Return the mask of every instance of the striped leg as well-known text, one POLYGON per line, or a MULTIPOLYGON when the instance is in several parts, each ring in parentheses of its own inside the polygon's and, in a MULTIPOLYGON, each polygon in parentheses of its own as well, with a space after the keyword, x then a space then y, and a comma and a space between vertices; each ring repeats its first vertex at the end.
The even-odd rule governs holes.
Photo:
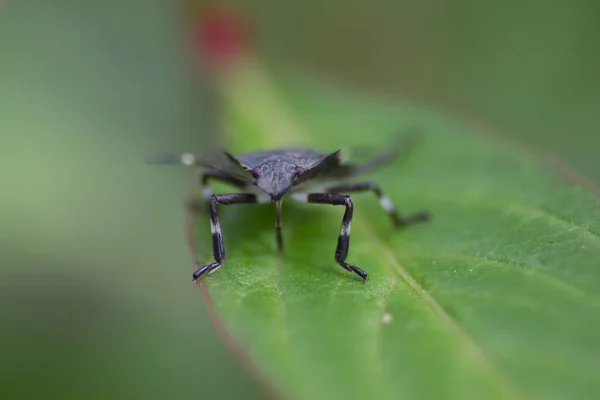
POLYGON ((315 203, 335 205, 345 205, 345 210, 342 221, 341 228, 335 254, 335 259, 339 265, 347 270, 355 273, 361 277, 364 283, 368 278, 367 273, 361 269, 345 262, 349 249, 350 234, 353 214, 353 204, 349 195, 325 193, 312 193, 307 195, 306 200, 309 203, 315 203))
POLYGON ((197 279, 205 273, 211 273, 217 270, 225 260, 225 250, 219 220, 217 213, 217 204, 228 205, 248 203, 256 203, 256 196, 253 194, 239 193, 237 194, 227 194, 213 195, 210 207, 210 219, 212 236, 213 254, 215 261, 212 263, 201 267, 196 270, 193 275, 193 280, 197 279))
POLYGON ((393 224, 397 227, 409 226, 416 223, 425 221, 430 219, 430 214, 426 211, 422 211, 402 218, 397 212, 388 197, 383 194, 378 185, 371 182, 363 182, 361 183, 343 185, 327 188, 327 192, 334 193, 338 193, 362 191, 371 191, 375 193, 381 205, 387 212, 392 220, 393 224))
MULTIPOLYGON (((198 269, 199 265, 195 243, 194 232, 196 212, 204 212, 206 209, 206 201, 210 200, 212 196, 212 192, 208 184, 209 181, 219 181, 231 184, 232 185, 241 188, 245 187, 244 181, 231 175, 224 171, 214 170, 207 170, 202 173, 200 180, 201 185, 203 188, 203 200, 191 200, 187 203, 186 226, 186 237, 188 248, 192 257, 193 264, 196 269, 198 269)), ((183 155, 182 160, 186 157, 194 157, 190 155, 183 155)))

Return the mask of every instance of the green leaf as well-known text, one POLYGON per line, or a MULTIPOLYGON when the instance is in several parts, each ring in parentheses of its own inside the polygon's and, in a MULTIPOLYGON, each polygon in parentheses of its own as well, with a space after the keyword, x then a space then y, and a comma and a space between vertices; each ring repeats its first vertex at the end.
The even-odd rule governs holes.
MULTIPOLYGON (((408 158, 364 177, 377 182, 403 214, 429 209, 435 217, 430 223, 395 231, 372 194, 354 194, 355 217, 348 261, 368 271, 370 279, 366 284, 336 265, 333 258, 343 207, 284 203, 285 256, 279 257, 275 251, 274 205, 220 207, 228 260, 218 272, 204 279, 216 315, 261 373, 286 397, 301 399, 595 399, 600 391, 600 224, 597 195, 582 183, 568 180, 540 160, 515 146, 482 137, 483 133, 429 111, 406 104, 377 101, 298 77, 280 79, 276 88, 257 72, 224 89, 230 100, 230 123, 235 132, 236 150, 253 150, 283 143, 306 144, 327 152, 348 145, 386 146, 387 139, 403 127, 418 124, 427 138, 408 158)), ((208 230, 207 220, 202 220, 201 230, 208 230)))

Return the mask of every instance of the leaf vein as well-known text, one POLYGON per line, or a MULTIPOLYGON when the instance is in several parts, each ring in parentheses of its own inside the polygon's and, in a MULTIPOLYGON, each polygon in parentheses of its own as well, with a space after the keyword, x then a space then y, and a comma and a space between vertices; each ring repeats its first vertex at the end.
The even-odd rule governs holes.
POLYGON ((477 361, 491 374, 496 377, 501 384, 501 389, 507 392, 509 398, 527 398, 520 391, 512 379, 497 368, 484 351, 467 332, 463 330, 460 326, 445 310, 413 277, 399 262, 395 254, 383 240, 377 235, 369 222, 365 219, 361 219, 362 224, 366 229, 371 240, 381 249, 383 254, 389 259, 392 266, 392 271, 398 275, 417 294, 442 322, 448 326, 460 339, 477 361))
POLYGON ((526 271, 550 282, 556 286, 573 295, 587 299, 593 302, 596 306, 600 306, 600 299, 593 296, 588 292, 575 285, 556 276, 532 267, 526 264, 519 264, 506 260, 487 257, 479 255, 467 254, 435 253, 437 254, 428 255, 433 258, 437 257, 442 258, 460 260, 470 260, 490 264, 497 264, 512 269, 516 269, 522 271, 526 271))

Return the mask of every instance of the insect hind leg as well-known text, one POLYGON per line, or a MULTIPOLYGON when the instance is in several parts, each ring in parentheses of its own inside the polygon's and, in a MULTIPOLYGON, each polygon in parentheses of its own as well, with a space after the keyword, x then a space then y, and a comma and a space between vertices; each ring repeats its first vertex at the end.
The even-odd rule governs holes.
POLYGON ((417 223, 426 221, 431 218, 430 214, 426 211, 422 211, 403 217, 399 215, 392 203, 387 196, 384 195, 378 185, 372 182, 362 182, 354 184, 342 185, 327 188, 326 192, 333 193, 341 193, 365 191, 371 191, 376 195, 382 208, 387 212, 395 227, 406 227, 417 223))

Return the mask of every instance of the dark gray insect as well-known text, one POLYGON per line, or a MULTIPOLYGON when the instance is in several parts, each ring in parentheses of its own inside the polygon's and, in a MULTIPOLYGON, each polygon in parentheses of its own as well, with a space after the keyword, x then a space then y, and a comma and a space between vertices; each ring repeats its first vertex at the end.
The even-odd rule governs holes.
MULTIPOLYGON (((372 182, 346 183, 349 178, 353 178, 376 167, 389 163, 406 150, 409 140, 403 140, 391 149, 361 164, 344 162, 340 157, 340 150, 330 153, 321 153, 305 148, 287 148, 235 155, 222 151, 220 160, 204 161, 189 153, 164 156, 153 162, 164 164, 182 164, 188 166, 201 166, 206 168, 201 177, 201 183, 204 189, 205 202, 194 201, 189 204, 190 209, 198 211, 206 205, 205 201, 210 199, 209 209, 213 248, 214 262, 200 267, 195 255, 195 251, 191 245, 196 270, 193 275, 193 280, 200 278, 203 274, 215 272, 225 261, 225 248, 217 211, 217 206, 249 203, 260 204, 276 202, 276 220, 275 225, 278 250, 283 252, 283 240, 281 232, 282 199, 287 193, 294 200, 307 203, 314 203, 345 206, 345 210, 335 252, 335 260, 343 268, 360 276, 364 283, 369 277, 364 270, 345 262, 349 249, 350 234, 354 207, 348 192, 370 191, 374 193, 396 227, 404 227, 429 219, 429 213, 424 211, 405 217, 399 215, 388 198, 383 194, 378 185, 372 182), (212 180, 218 180, 239 188, 243 192, 231 194, 212 194, 208 183, 212 180)), ((190 243, 194 242, 190 236, 190 243)))

